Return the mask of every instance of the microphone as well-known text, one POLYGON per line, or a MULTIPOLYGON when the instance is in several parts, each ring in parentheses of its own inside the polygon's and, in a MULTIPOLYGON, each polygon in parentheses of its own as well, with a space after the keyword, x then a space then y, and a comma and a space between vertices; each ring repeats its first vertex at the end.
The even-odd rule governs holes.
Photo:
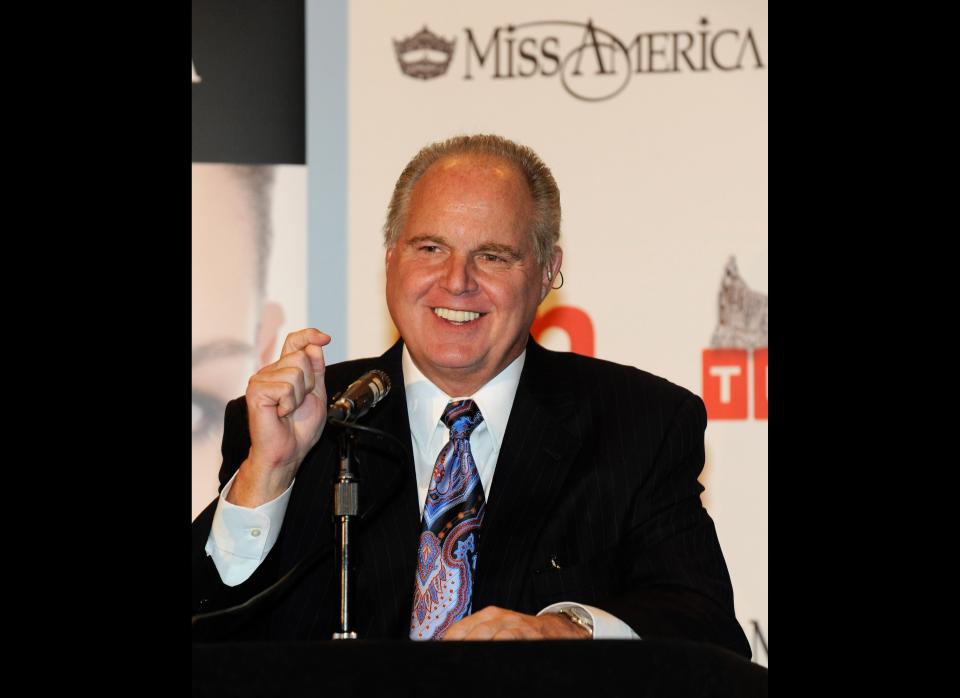
POLYGON ((364 374, 335 397, 328 409, 328 420, 333 419, 348 422, 357 420, 365 414, 387 395, 391 387, 390 377, 383 371, 375 369, 364 374))

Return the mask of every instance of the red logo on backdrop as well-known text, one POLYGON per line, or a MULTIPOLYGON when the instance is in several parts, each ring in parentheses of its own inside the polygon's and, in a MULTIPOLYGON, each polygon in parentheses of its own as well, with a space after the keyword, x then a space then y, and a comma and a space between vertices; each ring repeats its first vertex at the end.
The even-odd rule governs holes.
POLYGON ((768 308, 767 296, 750 289, 739 275, 735 259, 731 257, 726 267, 719 295, 719 321, 711 342, 712 349, 703 350, 702 365, 703 397, 710 420, 744 420, 749 418, 751 401, 754 419, 767 420, 767 336, 768 308))
POLYGON ((767 348, 754 350, 754 394, 755 416, 758 419, 767 420, 767 348))
POLYGON ((593 357, 595 350, 595 337, 593 324, 588 314, 581 309, 571 306, 556 306, 536 318, 531 327, 531 334, 539 343, 541 335, 548 329, 553 328, 562 330, 568 335, 570 342, 570 351, 583 355, 593 357))
POLYGON ((708 349, 703 351, 703 397, 710 419, 747 419, 748 415, 748 352, 744 350, 712 350, 708 349))

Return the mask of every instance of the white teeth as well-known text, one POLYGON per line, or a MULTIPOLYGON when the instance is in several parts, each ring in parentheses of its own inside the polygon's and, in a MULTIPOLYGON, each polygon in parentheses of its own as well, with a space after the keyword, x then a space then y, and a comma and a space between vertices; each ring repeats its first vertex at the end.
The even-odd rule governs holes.
POLYGON ((438 307, 434 309, 435 314, 440 317, 449 321, 456 322, 468 322, 477 319, 481 314, 476 312, 456 310, 438 307))

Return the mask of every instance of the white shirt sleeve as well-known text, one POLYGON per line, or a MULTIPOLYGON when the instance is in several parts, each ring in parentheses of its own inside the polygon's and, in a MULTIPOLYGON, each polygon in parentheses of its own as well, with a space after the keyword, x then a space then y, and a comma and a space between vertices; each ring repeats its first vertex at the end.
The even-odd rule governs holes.
POLYGON ((593 639, 641 639, 631 627, 615 616, 598 608, 574 602, 565 601, 552 604, 540 611, 537 616, 547 613, 558 612, 565 608, 575 607, 581 610, 591 617, 593 621, 593 639))
POLYGON ((235 479, 236 473, 223 489, 219 498, 205 550, 212 559, 224 584, 234 587, 249 579, 273 547, 279 534, 292 490, 293 483, 277 498, 255 508, 243 507, 227 502, 226 498, 235 479))

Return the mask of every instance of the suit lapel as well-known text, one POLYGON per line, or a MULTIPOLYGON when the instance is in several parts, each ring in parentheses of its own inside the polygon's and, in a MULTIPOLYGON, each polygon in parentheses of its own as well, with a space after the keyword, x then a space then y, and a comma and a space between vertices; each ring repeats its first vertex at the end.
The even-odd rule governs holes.
POLYGON ((580 441, 570 421, 575 407, 573 394, 551 379, 547 352, 530 338, 527 347, 527 355, 498 459, 487 505, 481 540, 473 608, 477 611, 490 604, 517 609, 530 564, 530 555, 540 531, 553 511, 570 467, 580 447, 580 441))
POLYGON ((412 465, 413 456, 401 361, 402 343, 398 341, 370 367, 384 370, 391 379, 392 386, 389 394, 362 423, 367 426, 382 430, 394 436, 403 444, 407 460, 396 453, 396 446, 371 435, 361 434, 360 438, 363 445, 358 462, 358 475, 361 480, 361 512, 371 505, 393 497, 403 497, 399 510, 403 513, 402 521, 397 523, 418 528, 419 506, 416 497, 415 472, 412 465), (412 483, 414 495, 409 498, 409 487, 412 483))

